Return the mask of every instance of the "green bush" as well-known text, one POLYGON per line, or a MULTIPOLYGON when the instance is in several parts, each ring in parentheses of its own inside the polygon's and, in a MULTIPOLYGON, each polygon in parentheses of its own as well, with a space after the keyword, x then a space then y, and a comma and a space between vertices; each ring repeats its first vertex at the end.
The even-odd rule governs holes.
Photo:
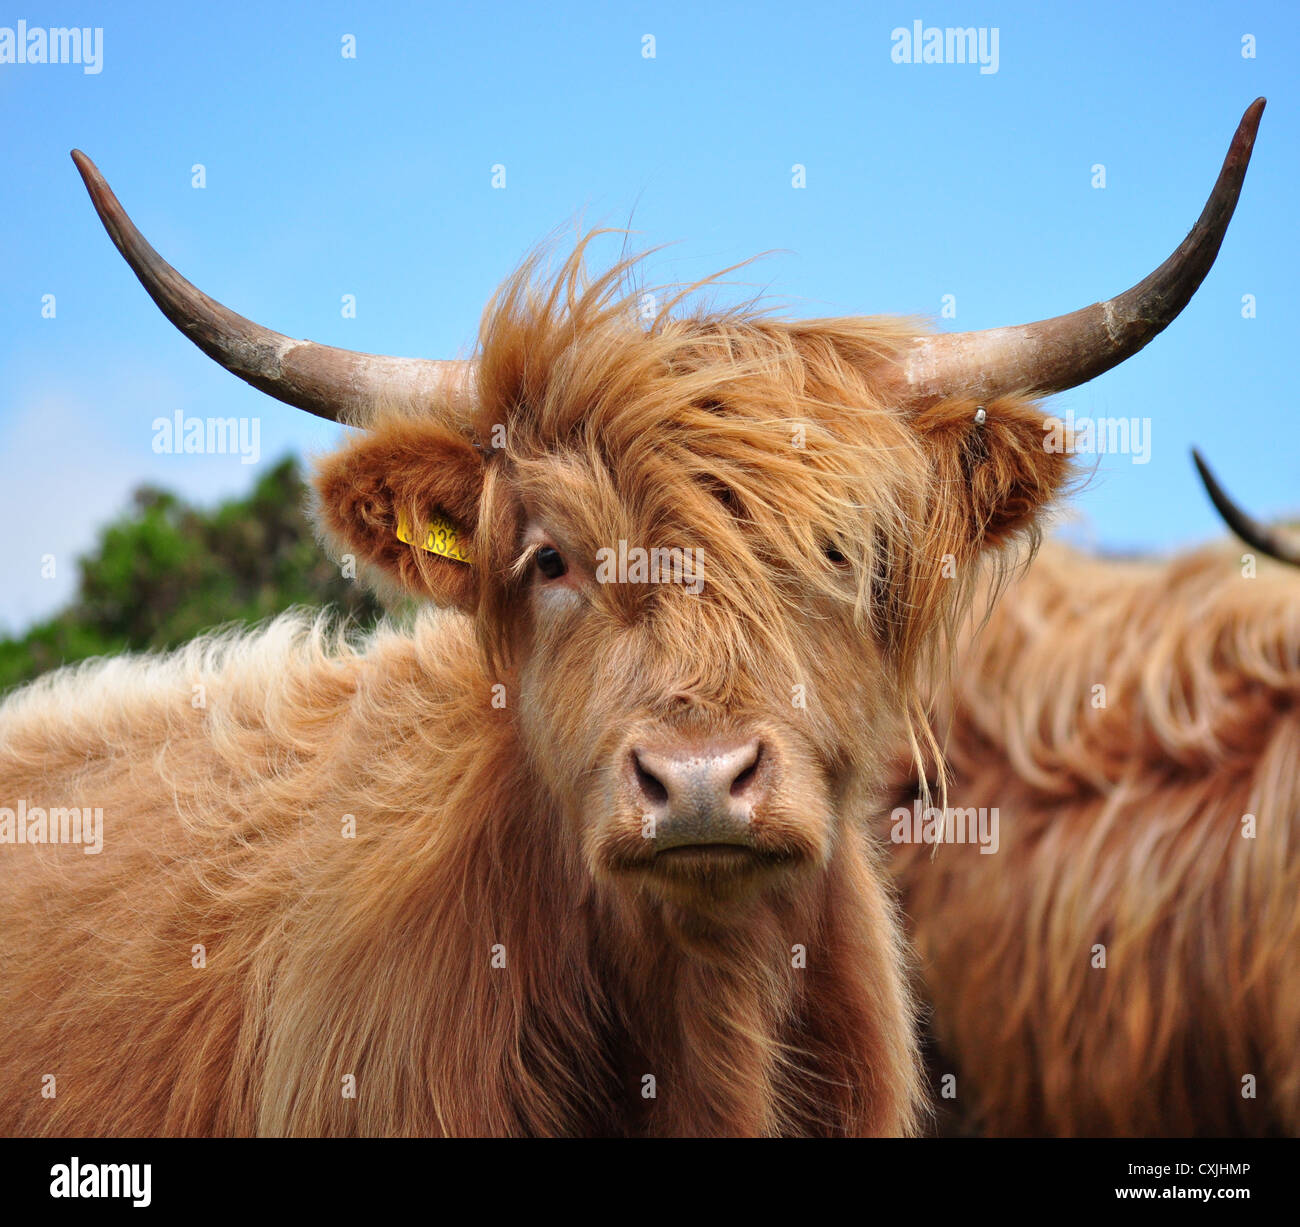
POLYGON ((127 650, 158 649, 176 646, 206 629, 230 623, 254 623, 294 606, 334 606, 345 618, 364 627, 373 624, 383 611, 375 598, 354 581, 343 578, 318 545, 304 509, 307 490, 295 458, 282 460, 257 481, 249 495, 205 511, 162 489, 146 486, 135 491, 129 510, 102 530, 96 548, 80 559, 77 597, 66 609, 17 638, 0 639, 0 692, 68 662, 127 650))

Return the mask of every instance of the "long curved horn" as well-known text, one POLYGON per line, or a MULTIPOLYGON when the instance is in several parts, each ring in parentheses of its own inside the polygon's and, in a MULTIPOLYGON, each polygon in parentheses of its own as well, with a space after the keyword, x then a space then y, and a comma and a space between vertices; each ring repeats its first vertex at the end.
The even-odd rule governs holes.
POLYGON ((1193 448, 1192 455, 1200 477, 1212 502, 1228 526, 1245 544, 1276 560, 1300 567, 1300 541, 1287 540, 1273 527, 1262 524, 1249 515, 1228 496, 1197 449, 1193 448))
POLYGON ((253 323, 204 294, 164 261, 139 232, 92 161, 77 149, 71 153, 108 235, 163 314, 203 352, 249 384, 278 399, 326 419, 361 424, 378 404, 438 404, 470 385, 471 363, 400 358, 360 353, 291 338, 253 323))
POLYGON ((1149 276, 1119 296, 1058 317, 1022 325, 917 338, 900 358, 904 400, 922 406, 950 396, 965 395, 989 399, 1010 392, 1046 394, 1065 390, 1087 382, 1136 353, 1164 329, 1182 310, 1211 268, 1235 208, 1265 103, 1262 97, 1255 100, 1242 117, 1213 190, 1195 226, 1171 256, 1149 276))

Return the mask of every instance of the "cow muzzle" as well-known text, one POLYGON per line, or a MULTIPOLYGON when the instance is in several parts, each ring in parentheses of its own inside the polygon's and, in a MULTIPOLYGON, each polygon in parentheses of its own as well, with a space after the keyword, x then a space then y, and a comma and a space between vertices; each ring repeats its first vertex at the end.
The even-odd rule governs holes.
POLYGON ((773 771, 773 751, 758 737, 668 745, 634 745, 629 749, 628 764, 634 796, 643 816, 643 833, 655 855, 681 857, 716 854, 727 849, 749 851, 755 847, 754 817, 767 795, 773 771))
POLYGON ((730 899, 748 888, 770 885, 798 867, 822 864, 827 854, 830 821, 825 789, 807 764, 807 755, 798 753, 778 728, 751 725, 711 730, 690 730, 652 724, 631 729, 615 753, 609 807, 592 827, 594 864, 619 876, 630 875, 678 900, 730 899))

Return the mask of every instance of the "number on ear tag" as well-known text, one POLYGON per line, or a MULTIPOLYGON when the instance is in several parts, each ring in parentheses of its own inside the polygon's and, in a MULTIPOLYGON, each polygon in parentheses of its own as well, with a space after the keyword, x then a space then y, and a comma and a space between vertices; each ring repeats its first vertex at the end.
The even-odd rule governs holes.
POLYGON ((433 513, 425 527, 422 539, 417 541, 412 533, 410 521, 404 511, 399 511, 396 537, 402 542, 461 563, 470 564, 471 558, 464 546, 460 528, 450 519, 438 512, 433 513))

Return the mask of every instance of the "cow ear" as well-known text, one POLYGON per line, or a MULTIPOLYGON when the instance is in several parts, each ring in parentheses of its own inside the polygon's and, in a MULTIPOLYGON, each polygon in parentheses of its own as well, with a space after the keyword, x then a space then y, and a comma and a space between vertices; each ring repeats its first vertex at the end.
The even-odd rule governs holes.
POLYGON ((483 454, 459 434, 437 423, 401 420, 378 425, 318 463, 314 479, 317 525, 326 544, 336 557, 354 554, 361 572, 385 595, 402 593, 430 597, 435 603, 470 610, 477 602, 479 572, 473 541, 478 525, 484 478, 483 454))
POLYGON ((929 449, 938 479, 934 487, 940 501, 934 516, 944 524, 953 548, 970 555, 1000 546, 1031 528, 1050 502, 1062 493, 1072 474, 1067 442, 1058 422, 1046 417, 1036 401, 1019 397, 1004 397, 987 402, 961 400, 947 401, 918 413, 914 423, 929 449))

